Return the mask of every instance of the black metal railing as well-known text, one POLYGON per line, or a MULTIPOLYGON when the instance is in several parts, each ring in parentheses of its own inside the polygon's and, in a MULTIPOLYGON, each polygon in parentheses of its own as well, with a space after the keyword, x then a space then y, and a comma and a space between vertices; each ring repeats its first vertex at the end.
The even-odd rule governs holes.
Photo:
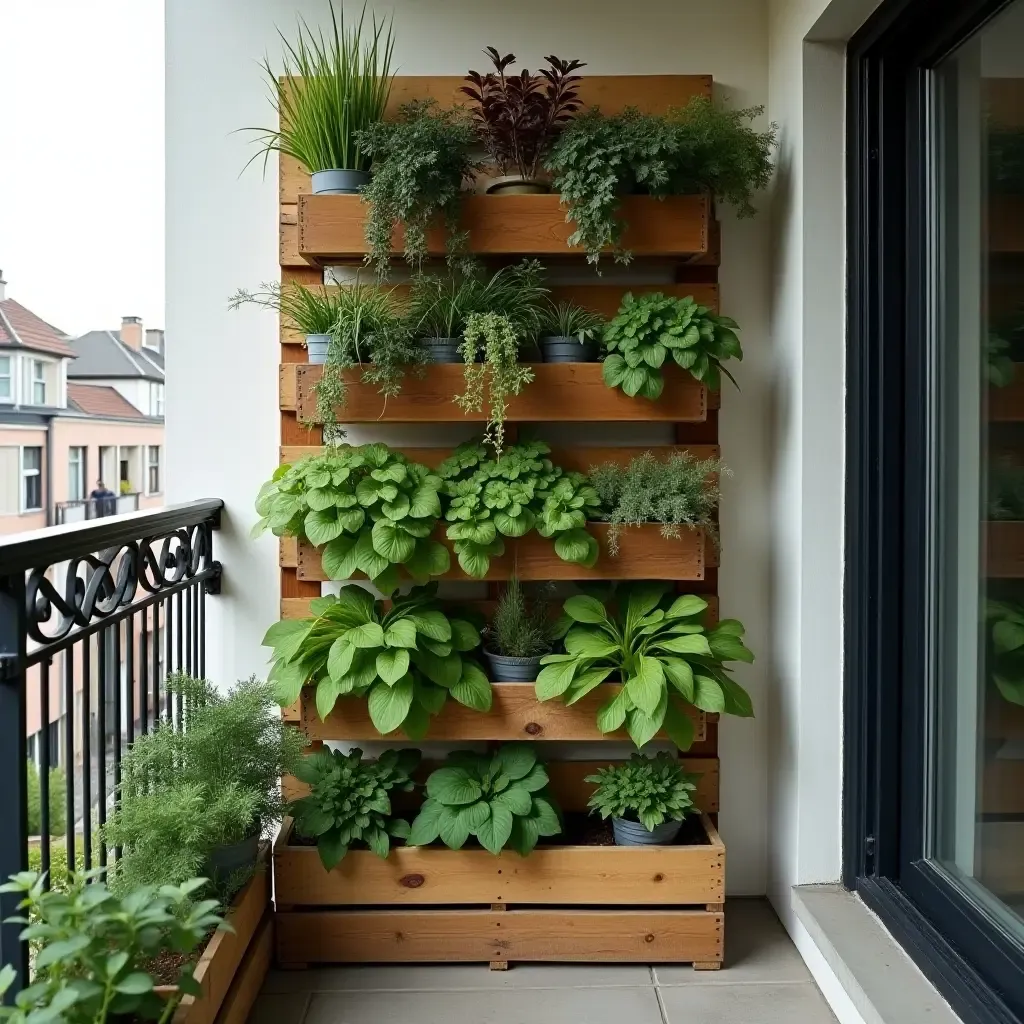
MULTIPOLYGON (((170 672, 205 675, 206 596, 219 593, 221 566, 213 557, 213 531, 218 528, 223 501, 216 499, 108 517, 0 538, 0 880, 28 866, 30 846, 28 805, 29 757, 39 766, 38 838, 30 838, 44 873, 105 866, 108 854, 99 834, 115 799, 123 750, 160 720, 176 722, 181 714, 165 683, 170 672), (66 788, 62 808, 50 806, 50 768, 62 771, 66 788)), ((0 964, 13 963, 27 978, 27 950, 18 940, 19 926, 0 924, 0 964)), ((15 911, 15 899, 7 895, 0 897, 0 919, 15 911)))
POLYGON ((116 515, 139 510, 139 492, 128 492, 123 494, 112 494, 108 497, 64 501, 55 504, 55 525, 63 525, 116 515))

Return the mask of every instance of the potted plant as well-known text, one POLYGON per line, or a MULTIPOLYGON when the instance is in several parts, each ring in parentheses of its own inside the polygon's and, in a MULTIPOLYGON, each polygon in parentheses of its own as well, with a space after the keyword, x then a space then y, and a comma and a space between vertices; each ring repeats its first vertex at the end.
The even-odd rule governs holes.
POLYGON ((547 789, 548 775, 543 765, 538 763, 535 745, 525 743, 505 743, 492 754, 480 754, 470 751, 456 751, 449 755, 444 766, 431 773, 426 784, 427 797, 413 822, 407 842, 411 846, 426 846, 440 839, 449 849, 460 850, 472 835, 483 848, 496 855, 508 847, 525 857, 534 849, 540 837, 559 835, 562 830, 561 814, 547 789))
POLYGON ((1024 706, 1024 606, 1016 601, 987 600, 985 614, 988 637, 988 650, 987 663, 992 680, 1004 699, 1011 703, 1024 706))
POLYGON ((465 706, 484 712, 491 708, 491 686, 482 669, 467 655, 480 646, 480 634, 470 622, 456 617, 449 618, 436 601, 437 584, 413 588, 408 595, 394 598, 389 608, 356 584, 342 587, 338 596, 325 596, 311 601, 312 618, 280 621, 268 630, 263 643, 272 649, 273 668, 270 674, 278 701, 283 707, 294 703, 307 683, 315 687, 315 703, 321 719, 325 719, 341 696, 365 698, 371 722, 382 736, 401 728, 410 739, 421 739, 428 731, 430 716, 440 713, 449 695, 465 706))
MULTIPOLYGON (((26 925, 19 938, 34 943, 32 984, 15 995, 13 1007, 0 1007, 0 1018, 12 1024, 58 1021, 67 1024, 101 1024, 129 1019, 148 1019, 168 1024, 185 995, 200 996, 202 990, 193 976, 194 963, 185 962, 161 998, 148 968, 164 953, 192 954, 211 930, 225 927, 214 900, 195 900, 195 894, 207 880, 195 877, 181 884, 162 884, 135 889, 120 899, 106 887, 101 877, 103 868, 74 876, 65 890, 47 888, 44 877, 34 872, 22 872, 0 887, 0 892, 20 894, 19 916, 7 921, 26 925)), ((16 979, 16 970, 8 964, 0 972, 0 1001, 16 979)))
POLYGON ((557 626, 550 616, 550 584, 534 593, 529 601, 520 582, 514 575, 507 583, 499 599, 490 626, 485 630, 483 652, 490 667, 492 679, 497 682, 531 682, 536 679, 542 656, 552 651, 557 635, 557 626))
POLYGON ((506 70, 516 59, 513 53, 503 56, 492 46, 484 50, 496 70, 483 75, 471 70, 465 78, 470 84, 460 90, 472 100, 470 108, 480 137, 499 174, 487 188, 488 193, 531 194, 548 192, 548 185, 539 176, 543 159, 560 132, 579 108, 578 93, 579 76, 572 73, 586 65, 578 60, 565 61, 553 56, 545 57, 548 66, 533 76, 525 69, 518 75, 506 76, 506 70))
POLYGON ((609 553, 617 555, 622 527, 653 523, 661 524, 661 535, 667 539, 680 537, 680 527, 705 530, 715 543, 718 538, 717 514, 719 499, 718 475, 730 472, 720 459, 697 459, 688 452, 674 452, 661 461, 650 450, 633 459, 625 466, 610 462, 590 468, 589 478, 600 499, 602 519, 610 524, 607 538, 609 553))
POLYGON ((676 839, 686 815, 693 807, 691 793, 696 789, 695 776, 685 773, 679 759, 666 752, 660 752, 653 757, 633 753, 630 762, 608 766, 585 779, 597 786, 587 805, 604 819, 611 818, 616 846, 653 845, 669 845, 676 839))
POLYGON ((620 387, 630 398, 638 395, 653 400, 659 398, 665 385, 661 367, 669 356, 696 379, 717 391, 722 372, 735 384, 735 380, 722 362, 730 358, 742 359, 742 349, 735 331, 739 328, 735 321, 715 314, 689 297, 676 299, 657 292, 634 297, 631 292, 625 295, 618 313, 603 332, 606 354, 603 366, 603 378, 609 387, 620 387))
POLYGON ((343 297, 339 288, 329 292, 326 288, 312 289, 297 283, 291 283, 285 286, 275 282, 261 284, 261 290, 254 292, 240 288, 229 300, 229 308, 235 310, 246 304, 252 304, 275 311, 280 315, 287 326, 304 336, 308 362, 312 364, 322 364, 326 362, 331 332, 338 318, 339 305, 343 297))
POLYGON ((644 582, 618 587, 614 610, 592 595, 577 595, 566 600, 563 610, 573 622, 564 639, 565 653, 545 656, 536 683, 536 695, 542 701, 559 697, 570 705, 615 675, 622 681, 622 687, 597 713, 597 726, 603 734, 625 727, 638 749, 663 730, 681 751, 688 749, 693 740, 693 724, 680 705, 689 704, 706 712, 753 716, 749 695, 730 676, 723 664, 728 661, 753 662, 753 655, 742 642, 744 627, 736 620, 723 620, 710 630, 699 620, 708 603, 696 595, 673 596, 666 582, 644 582))
POLYGON ((123 851, 111 873, 111 887, 120 894, 148 884, 179 884, 196 875, 211 877, 221 888, 238 889, 256 865, 260 835, 283 816, 279 778, 294 771, 304 745, 301 734, 269 714, 275 704, 272 686, 254 679, 241 683, 225 695, 208 682, 179 674, 168 677, 168 690, 181 698, 180 728, 171 723, 160 723, 151 733, 138 737, 121 760, 120 802, 102 831, 107 845, 123 851))
POLYGON ((599 341, 606 321, 597 313, 570 302, 549 302, 542 310, 539 343, 543 360, 550 363, 596 362, 599 358, 599 341))
POLYGON ((359 143, 373 160, 373 176, 361 193, 369 208, 364 230, 368 249, 365 259, 382 279, 388 275, 394 230, 400 223, 404 230, 404 253, 406 261, 418 271, 428 254, 427 233, 438 222, 444 225, 450 262, 464 249, 467 239, 459 224, 463 183, 477 167, 472 157, 475 134, 471 123, 461 108, 439 109, 433 99, 403 105, 396 120, 378 121, 359 134, 359 143))
POLYGON ((467 318, 478 310, 481 287, 476 267, 469 274, 456 269, 447 274, 417 274, 412 280, 407 317, 411 331, 424 352, 424 357, 428 363, 461 363, 460 348, 467 318))
POLYGON ((409 821, 393 816, 390 792, 411 792, 414 787, 412 776, 420 761, 420 752, 413 749, 384 751, 375 762, 363 760, 361 749, 355 748, 347 753, 323 748, 303 758, 296 770, 296 777, 310 787, 309 794, 291 804, 290 813, 294 816, 296 835, 315 840, 323 867, 330 871, 344 858, 350 848, 365 846, 384 859, 388 855, 391 837, 406 839, 409 834, 409 821))
POLYGON ((989 520, 1002 521, 1024 521, 1024 466, 1009 456, 999 456, 990 461, 988 476, 988 503, 987 516, 989 520))
POLYGON ((358 192, 369 180, 370 156, 361 146, 360 133, 384 118, 393 79, 390 68, 394 45, 390 25, 373 19, 371 31, 364 37, 365 8, 355 29, 346 30, 343 13, 337 15, 330 0, 331 27, 326 36, 320 30, 315 33, 300 16, 298 20, 298 40, 293 44, 279 31, 285 49, 280 74, 265 60, 262 65, 270 90, 270 100, 278 116, 278 128, 260 129, 259 145, 265 161, 273 151, 296 158, 311 173, 313 194, 349 194, 358 192))

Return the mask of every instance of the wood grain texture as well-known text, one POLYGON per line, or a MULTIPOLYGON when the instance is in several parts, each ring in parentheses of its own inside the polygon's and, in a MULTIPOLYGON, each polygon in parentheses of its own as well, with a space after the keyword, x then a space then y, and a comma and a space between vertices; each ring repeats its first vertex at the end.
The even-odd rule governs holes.
POLYGON ((993 521, 985 524, 986 576, 993 579, 1017 579, 1024 578, 1024 522, 1004 521, 993 521))
MULTIPOLYGON (((687 372, 672 364, 665 369, 665 389, 657 401, 627 395, 604 384, 601 364, 532 364, 535 379, 508 403, 507 422, 704 422, 710 408, 718 408, 720 393, 708 390, 687 372)), ((348 371, 349 392, 346 404, 335 411, 340 423, 486 422, 486 412, 464 413, 452 398, 465 390, 464 369, 461 364, 436 364, 428 367, 424 378, 408 378, 400 395, 385 402, 374 387, 361 384, 358 371, 348 371)), ((321 365, 287 364, 281 366, 281 409, 297 412, 299 420, 310 423, 317 419, 314 388, 323 373, 321 365)))
POLYGON ((491 904, 580 905, 701 905, 724 901, 725 848, 707 816, 700 817, 709 838, 705 845, 635 847, 539 846, 526 859, 506 850, 496 857, 483 849, 462 849, 397 847, 384 860, 367 850, 352 850, 330 873, 323 868, 316 847, 288 846, 292 822, 287 819, 274 847, 275 897, 279 903, 296 906, 491 904))
MULTIPOLYGON (((461 227, 469 233, 468 250, 479 255, 574 257, 582 261, 583 250, 569 247, 568 240, 574 229, 557 194, 512 196, 466 195, 462 202, 461 227)), ((703 194, 656 199, 650 196, 623 196, 618 213, 624 224, 622 245, 637 257, 704 256, 708 251, 711 200, 703 194)), ((338 261, 362 259, 367 250, 364 229, 367 206, 358 195, 299 195, 295 253, 285 247, 286 225, 282 225, 281 266, 304 262, 320 267, 338 261)), ((428 254, 442 257, 445 253, 445 234, 441 229, 427 233, 428 254)), ((404 233, 399 226, 393 236, 392 251, 401 255, 404 233)))
MULTIPOLYGON (((620 685, 613 683, 602 684, 575 704, 568 706, 556 699, 539 703, 532 683, 495 683, 492 687, 492 706, 489 712, 477 712, 449 699, 440 713, 432 718, 427 738, 432 741, 509 740, 618 740, 629 743, 628 736, 624 729, 612 734, 601 734, 596 725, 597 710, 618 692, 620 685)), ((311 740, 380 740, 380 736, 370 720, 365 699, 341 697, 325 720, 321 720, 316 710, 313 693, 308 688, 302 694, 302 725, 311 740)), ((688 705, 687 712, 694 723, 695 741, 704 740, 707 715, 688 705)))
POLYGON ((425 910, 412 908, 397 910, 291 912, 277 915, 278 962, 285 963, 289 957, 305 963, 472 962, 505 964, 518 961, 583 962, 713 962, 724 957, 724 915, 698 910, 578 910, 512 909, 506 912, 488 910, 425 910))
POLYGON ((262 988, 273 959, 274 947, 274 920, 272 911, 269 906, 246 953, 218 1014, 215 1024, 246 1024, 254 1004, 262 988))

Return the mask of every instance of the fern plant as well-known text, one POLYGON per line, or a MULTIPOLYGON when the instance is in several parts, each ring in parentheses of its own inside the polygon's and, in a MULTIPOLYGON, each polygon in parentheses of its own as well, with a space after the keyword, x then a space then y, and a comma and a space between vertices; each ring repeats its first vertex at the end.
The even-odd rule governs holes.
POLYGON ((486 645, 499 655, 515 658, 535 658, 550 652, 558 635, 558 623, 550 617, 550 607, 553 584, 547 582, 528 596, 520 580, 514 576, 508 581, 498 600, 491 622, 485 633, 486 645))

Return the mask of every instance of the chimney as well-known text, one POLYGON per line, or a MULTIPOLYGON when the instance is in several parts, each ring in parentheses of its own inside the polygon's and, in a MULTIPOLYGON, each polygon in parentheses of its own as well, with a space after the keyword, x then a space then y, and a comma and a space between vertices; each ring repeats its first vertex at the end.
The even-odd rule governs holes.
POLYGON ((6 297, 5 291, 6 283, 3 277, 2 270, 0 270, 0 301, 4 301, 6 297))
POLYGON ((137 351, 141 349, 143 341, 144 333, 141 318, 133 316, 124 316, 120 330, 120 339, 122 343, 137 351))
POLYGON ((144 346, 158 353, 162 356, 164 353, 164 330, 160 329, 147 329, 145 332, 144 346))

